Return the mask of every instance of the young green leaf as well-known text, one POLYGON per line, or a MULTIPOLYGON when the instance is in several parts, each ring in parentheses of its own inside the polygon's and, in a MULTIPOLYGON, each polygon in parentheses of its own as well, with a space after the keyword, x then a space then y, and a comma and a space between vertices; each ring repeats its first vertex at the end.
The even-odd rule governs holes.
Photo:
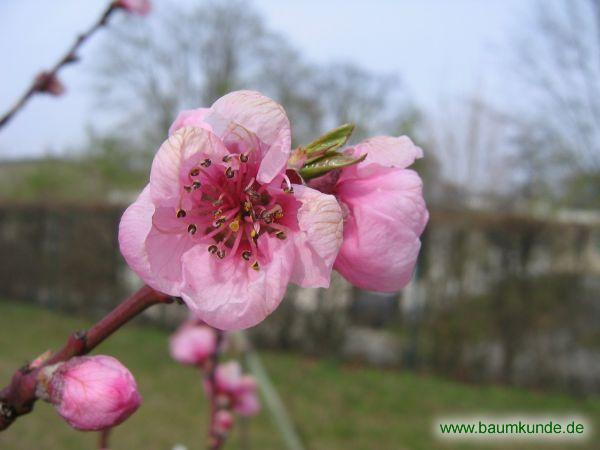
POLYGON ((367 155, 365 154, 357 158, 352 156, 339 153, 336 153, 331 155, 323 157, 315 161, 306 164, 301 168, 299 172, 303 179, 307 180, 321 176, 331 171, 356 164, 364 160, 367 155))
POLYGON ((330 131, 312 142, 306 146, 302 147, 308 158, 308 162, 314 161, 322 156, 333 153, 347 142, 354 129, 354 124, 345 124, 335 129, 330 131))

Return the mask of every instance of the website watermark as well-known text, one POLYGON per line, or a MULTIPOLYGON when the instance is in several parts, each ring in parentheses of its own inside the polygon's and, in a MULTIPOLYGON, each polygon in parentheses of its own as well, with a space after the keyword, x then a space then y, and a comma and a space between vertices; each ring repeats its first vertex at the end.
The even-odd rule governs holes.
POLYGON ((589 439, 593 434, 590 422, 583 416, 578 414, 566 415, 530 415, 512 414, 504 416, 478 415, 468 416, 440 417, 433 421, 433 432, 438 439, 451 441, 545 441, 581 443, 589 439))

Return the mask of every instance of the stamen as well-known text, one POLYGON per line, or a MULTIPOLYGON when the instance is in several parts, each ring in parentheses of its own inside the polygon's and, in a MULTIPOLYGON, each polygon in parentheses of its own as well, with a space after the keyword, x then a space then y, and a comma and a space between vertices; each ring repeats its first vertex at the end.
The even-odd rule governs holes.
POLYGON ((258 261, 254 261, 254 262, 251 266, 252 269, 259 272, 260 268, 258 261))
POLYGON ((218 249, 218 247, 217 246, 213 244, 208 247, 208 251, 210 254, 214 254, 217 253, 218 249))
POLYGON ((229 224, 229 228, 234 232, 238 232, 239 231, 240 225, 239 218, 237 218, 229 224))
POLYGON ((228 167, 225 172, 226 177, 230 179, 234 177, 235 173, 233 169, 230 167, 228 167))
POLYGON ((249 261, 250 258, 252 254, 250 251, 246 250, 242 252, 242 255, 241 255, 244 260, 249 261))
POLYGON ((225 251, 223 250, 218 250, 216 253, 216 254, 219 259, 223 259, 225 256, 225 251))
POLYGON ((189 234, 194 235, 196 233, 197 229, 196 225, 192 224, 190 224, 187 229, 189 234))
POLYGON ((192 187, 195 190, 199 189, 201 186, 201 185, 200 181, 197 181, 197 180, 193 182, 192 187))
POLYGON ((179 209, 176 214, 177 219, 178 218, 182 218, 186 216, 186 211, 182 209, 179 209))
POLYGON ((190 172, 190 174, 188 174, 192 177, 195 177, 199 175, 200 171, 199 168, 193 168, 190 172))
POLYGON ((239 155, 239 158, 240 162, 244 163, 248 162, 249 157, 248 156, 247 154, 243 154, 243 153, 239 155))
POLYGON ((200 163, 203 167, 207 168, 210 167, 210 166, 212 162, 211 160, 207 158, 208 159, 204 159, 202 163, 200 163))
POLYGON ((221 217, 213 223, 213 227, 218 228, 224 223, 225 223, 227 219, 223 217, 221 217))
POLYGON ((223 163, 224 162, 226 162, 226 163, 231 161, 232 157, 231 155, 227 155, 222 158, 223 163))
POLYGON ((222 209, 218 209, 213 212, 213 217, 217 218, 218 217, 222 215, 223 214, 223 210, 222 209))

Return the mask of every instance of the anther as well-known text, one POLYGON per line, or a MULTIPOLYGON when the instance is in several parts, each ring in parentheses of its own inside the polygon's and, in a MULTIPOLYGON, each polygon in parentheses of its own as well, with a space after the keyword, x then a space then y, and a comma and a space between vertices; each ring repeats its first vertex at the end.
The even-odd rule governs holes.
POLYGON ((199 172, 199 168, 195 168, 190 171, 190 175, 191 177, 195 177, 199 175, 200 171, 199 172))
POLYGON ((226 177, 231 179, 232 178, 233 178, 235 174, 234 170, 230 167, 228 167, 225 172, 226 177))
POLYGON ((182 209, 179 209, 176 214, 177 219, 178 218, 182 218, 186 216, 186 211, 182 209))
POLYGON ((217 246, 213 244, 208 247, 208 251, 210 254, 214 254, 217 253, 218 249, 218 247, 217 246))
POLYGON ((252 209, 252 203, 245 201, 243 207, 246 212, 250 212, 252 209))
POLYGON ((223 213, 222 209, 218 209, 213 212, 213 217, 217 218, 218 217, 222 215, 223 213))
POLYGON ((250 232, 251 237, 254 238, 256 237, 258 233, 257 232, 255 229, 251 229, 253 230, 250 232))
POLYGON ((229 228, 234 232, 238 232, 240 227, 239 219, 236 219, 229 224, 229 228))
POLYGON ((192 224, 190 224, 187 229, 189 234, 194 235, 196 233, 197 229, 196 225, 192 224))
POLYGON ((223 250, 218 250, 216 253, 216 254, 219 259, 223 259, 225 256, 225 251, 223 250))
POLYGON ((244 260, 249 261, 250 258, 252 254, 250 251, 246 250, 244 251, 243 251, 241 255, 244 260))
POLYGON ((231 161, 232 157, 231 155, 227 155, 222 158, 223 163, 224 162, 228 162, 231 161))
POLYGON ((283 188, 283 192, 285 193, 292 194, 294 193, 293 187, 289 186, 291 187, 287 187, 283 188))
POLYGON ((203 167, 207 168, 211 165, 212 161, 211 160, 207 158, 208 159, 204 159, 202 163, 199 164, 203 166, 203 167))
POLYGON ((214 222, 213 225, 215 228, 219 228, 222 224, 226 222, 227 219, 224 218, 220 218, 214 222))
POLYGON ((247 154, 243 154, 243 153, 239 155, 239 158, 240 162, 244 163, 248 162, 249 157, 248 156, 247 154))
POLYGON ((275 233, 275 235, 276 237, 281 240, 285 240, 286 238, 286 236, 284 232, 283 231, 279 231, 275 233))
POLYGON ((192 191, 192 187, 190 186, 184 186, 184 190, 189 193, 192 191))
POLYGON ((254 262, 251 266, 252 269, 256 271, 259 271, 260 267, 258 261, 254 261, 254 262))
POLYGON ((193 182, 192 187, 195 190, 199 189, 201 186, 201 182, 196 180, 196 181, 193 182))

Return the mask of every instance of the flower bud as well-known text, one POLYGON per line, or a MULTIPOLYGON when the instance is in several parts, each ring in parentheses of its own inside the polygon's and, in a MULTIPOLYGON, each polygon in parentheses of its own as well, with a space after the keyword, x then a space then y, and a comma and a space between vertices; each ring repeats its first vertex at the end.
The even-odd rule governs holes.
POLYGON ((35 89, 37 92, 44 93, 54 96, 61 96, 65 91, 65 87, 55 74, 48 72, 42 72, 38 74, 35 80, 35 89))
POLYGON ((115 426, 121 423, 137 410, 141 402, 134 377, 129 370, 116 359, 110 356, 99 355, 93 356, 76 357, 66 362, 46 367, 40 373, 38 379, 38 396, 54 404, 57 411, 71 426, 79 430, 88 431, 100 430, 115 426))
POLYGON ((151 9, 151 4, 150 0, 116 0, 114 4, 117 7, 125 9, 128 12, 140 15, 145 15, 149 13, 151 9))
POLYGON ((233 426, 234 422, 234 418, 232 414, 225 410, 219 410, 215 415, 215 427, 218 432, 223 433, 230 431, 233 426))
POLYGON ((173 359, 183 364, 197 366, 201 366, 216 351, 217 339, 215 330, 205 325, 197 325, 189 322, 182 325, 170 339, 170 352, 173 359))
MULTIPOLYGON (((257 386, 254 377, 247 375, 242 375, 241 367, 237 361, 231 361, 217 366, 215 373, 215 384, 218 396, 227 396, 230 404, 234 411, 243 416, 251 416, 257 414, 260 410, 260 403, 256 392, 257 386)), ((206 386, 207 393, 211 394, 210 386, 206 386)))

